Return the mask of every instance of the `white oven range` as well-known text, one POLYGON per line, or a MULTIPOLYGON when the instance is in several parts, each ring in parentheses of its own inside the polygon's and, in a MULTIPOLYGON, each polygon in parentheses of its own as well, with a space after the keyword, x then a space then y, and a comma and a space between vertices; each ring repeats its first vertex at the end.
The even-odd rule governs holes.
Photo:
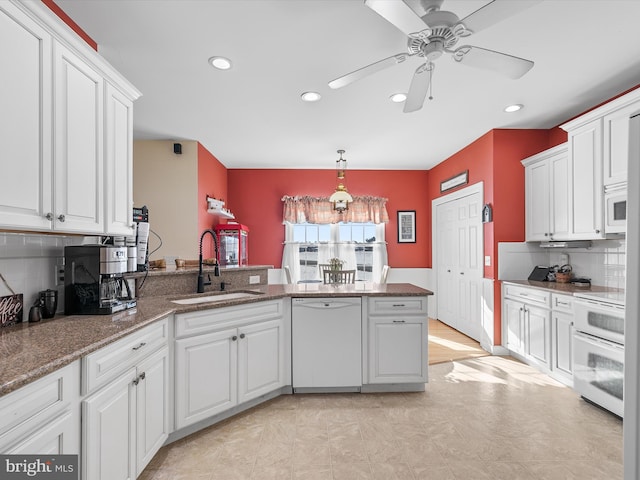
POLYGON ((624 292, 587 292, 575 294, 574 311, 574 353, 573 357, 574 371, 574 389, 584 398, 610 411, 619 417, 623 416, 624 350, 624 292))

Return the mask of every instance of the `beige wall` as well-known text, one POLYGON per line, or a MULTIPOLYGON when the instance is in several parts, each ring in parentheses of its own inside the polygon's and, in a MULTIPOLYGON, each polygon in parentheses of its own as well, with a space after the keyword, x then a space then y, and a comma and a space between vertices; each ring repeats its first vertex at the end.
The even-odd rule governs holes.
MULTIPOLYGON (((198 179, 198 164, 197 141, 179 141, 182 145, 182 155, 173 154, 173 141, 155 141, 139 140, 134 142, 133 153, 134 175, 133 188, 134 206, 139 207, 145 205, 149 208, 150 228, 162 238, 162 247, 149 258, 153 260, 168 257, 177 257, 187 259, 198 259, 198 211, 197 207, 198 179)), ((160 244, 156 236, 150 234, 150 252, 160 244)))

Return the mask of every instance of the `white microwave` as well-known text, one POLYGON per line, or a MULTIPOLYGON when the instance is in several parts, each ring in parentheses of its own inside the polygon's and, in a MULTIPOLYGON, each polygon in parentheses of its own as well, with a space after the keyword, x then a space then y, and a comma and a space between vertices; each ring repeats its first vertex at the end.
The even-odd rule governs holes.
POLYGON ((627 185, 626 184, 606 188, 604 197, 605 199, 605 233, 626 233, 627 205, 627 185))

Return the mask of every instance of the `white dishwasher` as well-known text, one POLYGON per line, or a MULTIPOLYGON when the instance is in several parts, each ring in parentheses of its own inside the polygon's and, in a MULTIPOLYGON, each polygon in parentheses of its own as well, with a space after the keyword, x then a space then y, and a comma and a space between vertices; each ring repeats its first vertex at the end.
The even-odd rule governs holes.
POLYGON ((294 393, 331 392, 349 392, 360 391, 362 384, 362 360, 361 297, 336 297, 332 298, 292 298, 292 379, 294 393))

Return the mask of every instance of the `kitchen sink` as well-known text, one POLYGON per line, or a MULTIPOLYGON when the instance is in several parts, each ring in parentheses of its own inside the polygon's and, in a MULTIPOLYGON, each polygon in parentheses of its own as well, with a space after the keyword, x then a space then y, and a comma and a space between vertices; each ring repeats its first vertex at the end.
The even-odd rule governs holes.
POLYGON ((230 300, 254 297, 258 295, 262 295, 262 292, 248 291, 221 293, 204 296, 200 296, 171 300, 172 303, 184 305, 188 305, 204 303, 209 303, 222 302, 230 300))

